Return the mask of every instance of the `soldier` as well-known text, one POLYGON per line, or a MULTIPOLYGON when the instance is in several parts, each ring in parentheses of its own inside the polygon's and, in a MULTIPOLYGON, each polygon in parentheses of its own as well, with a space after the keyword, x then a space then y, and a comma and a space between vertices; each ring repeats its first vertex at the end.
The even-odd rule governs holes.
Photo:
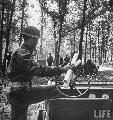
POLYGON ((50 52, 49 55, 47 59, 48 65, 48 66, 52 66, 53 60, 53 58, 50 52))
POLYGON ((59 62, 62 67, 63 61, 63 57, 60 56, 59 61, 61 62, 59 62))
POLYGON ((12 52, 8 52, 7 55, 6 60, 7 58, 7 68, 8 68, 11 58, 11 56, 12 52))
POLYGON ((98 70, 95 64, 89 59, 88 59, 86 64, 85 62, 84 68, 85 70, 84 71, 85 75, 90 75, 94 77, 95 78, 96 78, 98 71, 98 70))
POLYGON ((64 59, 64 64, 63 62, 62 67, 66 65, 70 62, 70 58, 69 55, 66 54, 65 58, 64 59))
POLYGON ((51 96, 55 96, 57 93, 58 95, 55 85, 41 85, 35 86, 37 87, 32 86, 32 80, 33 76, 44 77, 50 77, 55 75, 59 75, 65 72, 70 68, 73 66, 73 65, 61 67, 54 67, 54 68, 47 66, 42 66, 37 63, 33 58, 33 52, 35 49, 38 42, 38 40, 40 36, 40 31, 36 28, 32 26, 29 26, 25 28, 21 34, 22 34, 24 41, 22 45, 12 54, 12 58, 10 64, 8 68, 9 86, 11 87, 10 91, 8 95, 8 99, 10 104, 11 104, 11 120, 26 120, 27 118, 27 113, 28 105, 43 101, 44 100, 51 97, 51 96))

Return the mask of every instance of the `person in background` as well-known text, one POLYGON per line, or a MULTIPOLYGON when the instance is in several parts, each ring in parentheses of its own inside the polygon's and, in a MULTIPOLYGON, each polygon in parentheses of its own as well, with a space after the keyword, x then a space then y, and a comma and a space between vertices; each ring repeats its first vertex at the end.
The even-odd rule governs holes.
POLYGON ((40 37, 40 31, 36 28, 32 26, 29 26, 25 28, 21 34, 22 34, 24 41, 22 45, 18 48, 15 51, 12 55, 11 61, 7 71, 8 73, 9 82, 8 84, 10 88, 10 90, 7 96, 10 104, 11 106, 11 120, 27 120, 27 110, 29 105, 32 104, 40 102, 52 97, 58 94, 58 92, 55 84, 48 85, 44 85, 32 86, 32 81, 34 76, 41 77, 47 77, 58 76, 63 73, 72 68, 73 65, 69 65, 62 67, 55 67, 43 66, 36 62, 33 58, 33 51, 35 51, 38 41, 38 40, 40 37))
POLYGON ((62 67, 66 65, 70 62, 70 58, 69 55, 66 54, 65 59, 64 57, 64 62, 62 66, 62 67))
POLYGON ((59 61, 59 63, 62 67, 63 62, 63 58, 60 56, 59 61))
POLYGON ((8 52, 7 55, 6 60, 7 58, 7 68, 8 68, 11 58, 12 52, 8 52))
POLYGON ((69 63, 70 62, 70 58, 69 55, 65 55, 67 56, 64 58, 64 62, 69 63))
POLYGON ((53 62, 53 56, 52 58, 51 53, 49 53, 49 57, 47 59, 48 66, 52 66, 53 62))
POLYGON ((84 69, 85 75, 91 75, 95 77, 97 76, 98 70, 97 66, 89 59, 88 59, 84 66, 84 69))

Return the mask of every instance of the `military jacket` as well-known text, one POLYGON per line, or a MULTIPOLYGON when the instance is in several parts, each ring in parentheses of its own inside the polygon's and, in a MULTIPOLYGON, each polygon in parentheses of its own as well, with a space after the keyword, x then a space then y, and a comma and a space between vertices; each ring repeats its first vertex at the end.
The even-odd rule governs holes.
POLYGON ((49 77, 54 76, 55 72, 51 67, 39 65, 33 58, 33 57, 32 53, 31 53, 26 45, 23 45, 19 48, 13 53, 11 61, 7 72, 8 72, 8 76, 10 81, 13 82, 29 82, 32 78, 33 76, 44 77, 49 77))

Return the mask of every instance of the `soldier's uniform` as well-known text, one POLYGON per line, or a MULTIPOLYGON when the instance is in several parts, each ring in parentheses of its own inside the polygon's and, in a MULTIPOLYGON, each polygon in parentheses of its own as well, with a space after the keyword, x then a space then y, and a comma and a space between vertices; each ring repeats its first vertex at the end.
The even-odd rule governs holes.
POLYGON ((44 77, 44 76, 49 77, 54 76, 56 73, 60 75, 61 73, 66 72, 63 68, 56 68, 58 67, 53 68, 46 66, 42 66, 37 63, 33 58, 33 54, 32 53, 27 45, 24 44, 13 53, 12 57, 8 70, 9 81, 9 85, 11 88, 11 90, 8 95, 8 99, 11 105, 11 120, 26 120, 27 118, 27 113, 28 105, 31 104, 35 103, 40 102, 52 96, 56 96, 54 95, 58 93, 57 92, 55 85, 40 85, 36 87, 33 87, 31 83, 32 83, 31 81, 33 77, 33 76, 44 77))

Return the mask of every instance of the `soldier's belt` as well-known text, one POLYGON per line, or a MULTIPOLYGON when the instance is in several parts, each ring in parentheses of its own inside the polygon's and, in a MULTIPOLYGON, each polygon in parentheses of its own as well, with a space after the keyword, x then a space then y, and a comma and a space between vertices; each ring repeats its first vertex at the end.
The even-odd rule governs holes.
POLYGON ((8 86, 11 87, 17 88, 24 87, 30 87, 29 82, 9 82, 8 86))

